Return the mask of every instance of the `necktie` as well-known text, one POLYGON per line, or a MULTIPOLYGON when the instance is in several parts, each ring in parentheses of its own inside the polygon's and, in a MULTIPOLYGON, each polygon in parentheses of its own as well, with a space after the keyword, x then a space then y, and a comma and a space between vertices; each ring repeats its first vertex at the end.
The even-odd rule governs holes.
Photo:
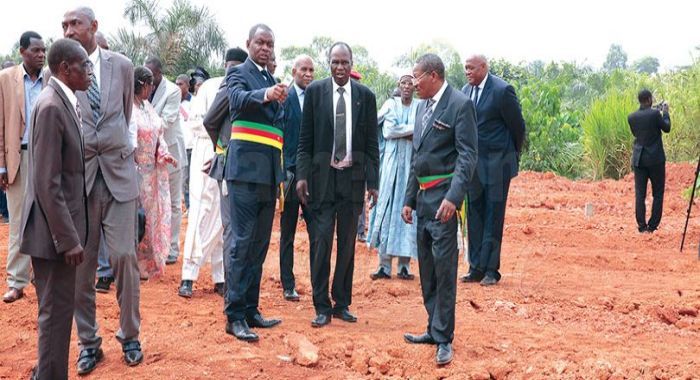
POLYGON ((93 72, 91 75, 91 84, 88 90, 87 95, 89 101, 93 116, 95 124, 96 124, 99 118, 100 114, 100 95, 99 88, 97 84, 97 80, 95 75, 93 72))
POLYGON ((82 129, 82 118, 79 103, 76 103, 76 107, 75 108, 76 114, 79 124, 81 127, 82 129))
POLYGON ((473 95, 472 99, 475 106, 477 105, 479 96, 479 87, 477 86, 478 87, 474 87, 472 92, 473 94, 473 95))
POLYGON ((268 75, 267 71, 263 69, 262 71, 261 69, 261 73, 264 79, 267 83, 271 83, 269 78, 268 75))
POLYGON ((424 135, 427 130, 429 129, 429 125, 428 124, 431 117, 433 113, 433 107, 432 107, 435 102, 435 100, 431 98, 427 100, 426 107, 426 108, 421 120, 422 120, 422 130, 421 135, 424 135))
POLYGON ((344 97, 345 89, 341 87, 337 90, 340 95, 337 103, 335 117, 335 132, 334 136, 335 146, 335 150, 334 159, 337 161, 342 161, 346 156, 346 105, 344 97))

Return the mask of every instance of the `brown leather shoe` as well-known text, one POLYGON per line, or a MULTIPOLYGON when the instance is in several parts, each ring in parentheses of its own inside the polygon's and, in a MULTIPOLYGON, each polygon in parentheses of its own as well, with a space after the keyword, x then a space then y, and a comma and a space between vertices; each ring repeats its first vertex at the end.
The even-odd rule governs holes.
POLYGON ((3 298, 3 302, 7 303, 11 303, 16 301, 20 299, 24 296, 23 291, 22 289, 18 289, 10 287, 8 291, 4 294, 3 298))

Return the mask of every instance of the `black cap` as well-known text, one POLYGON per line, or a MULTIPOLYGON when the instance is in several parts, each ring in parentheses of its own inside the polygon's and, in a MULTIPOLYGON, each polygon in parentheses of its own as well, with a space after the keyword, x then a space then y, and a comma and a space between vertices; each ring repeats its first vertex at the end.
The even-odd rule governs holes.
POLYGON ((247 52, 239 47, 235 47, 227 50, 225 56, 225 62, 234 61, 243 62, 247 59, 248 55, 247 52))

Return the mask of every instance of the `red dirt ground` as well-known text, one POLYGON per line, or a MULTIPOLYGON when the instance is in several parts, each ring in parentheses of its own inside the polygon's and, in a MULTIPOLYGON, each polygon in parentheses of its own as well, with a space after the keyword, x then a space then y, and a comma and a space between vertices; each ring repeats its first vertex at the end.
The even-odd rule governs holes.
MULTIPOLYGON (((368 276, 377 263, 376 253, 357 245, 353 310, 360 319, 355 325, 334 320, 328 328, 312 329, 309 323, 314 314, 310 298, 307 240, 303 231, 298 235, 295 273, 302 300, 298 303, 284 302, 278 274, 278 228, 276 223, 263 275, 261 309, 266 316, 281 316, 285 322, 273 329, 258 331, 262 339, 256 344, 241 343, 225 333, 221 298, 213 293, 208 267, 204 269, 192 299, 182 299, 175 294, 180 278, 180 264, 168 267, 165 277, 142 284, 141 309, 143 321, 141 338, 146 360, 138 367, 126 368, 115 335, 119 316, 114 292, 98 295, 98 315, 106 358, 89 377, 97 379, 295 379, 410 378, 493 379, 550 378, 575 379, 651 379, 700 378, 700 262, 697 254, 700 237, 700 209, 695 206, 684 253, 678 252, 687 204, 680 192, 692 182, 694 164, 668 164, 664 217, 660 229, 652 235, 637 233, 633 213, 633 177, 618 181, 572 181, 545 173, 523 172, 511 186, 502 262, 503 279, 497 287, 458 284, 454 362, 443 369, 435 367, 433 346, 412 346, 403 342, 403 332, 423 332, 427 317, 421 301, 419 281, 371 281, 368 276), (319 361, 314 367, 301 366, 296 347, 302 335, 319 348, 319 361), (583 210, 587 202, 593 204, 594 216, 586 218, 583 210)), ((27 379, 36 356, 36 295, 30 286, 25 298, 13 304, 0 304, 0 379, 27 379)), ((71 347, 71 378, 76 377, 74 365, 77 353, 75 335, 71 347)), ((0 245, 6 246, 7 226, 0 226, 0 245)), ((467 271, 466 264, 460 260, 460 275, 467 271)))

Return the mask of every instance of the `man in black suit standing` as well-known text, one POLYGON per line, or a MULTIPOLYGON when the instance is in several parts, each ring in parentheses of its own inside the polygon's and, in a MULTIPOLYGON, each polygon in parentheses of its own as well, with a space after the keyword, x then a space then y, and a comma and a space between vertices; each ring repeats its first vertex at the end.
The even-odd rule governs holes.
POLYGON ((628 121, 631 131, 635 138, 633 147, 632 164, 635 180, 635 213, 639 232, 647 232, 651 233, 658 228, 662 215, 665 180, 665 163, 666 159, 662 139, 662 132, 670 133, 671 123, 669 113, 668 104, 663 103, 660 109, 652 108, 653 100, 652 94, 648 89, 644 89, 639 92, 638 97, 640 108, 628 116, 628 121), (648 181, 651 181, 653 199, 651 215, 648 223, 646 219, 646 210, 645 203, 648 181))
POLYGON ((296 191, 296 160, 303 106, 306 88, 314 80, 314 61, 307 55, 301 55, 295 59, 292 74, 294 80, 287 99, 284 104, 285 116, 284 132, 285 142, 283 149, 286 173, 284 206, 280 219, 280 275, 283 288, 283 297, 289 301, 299 301, 299 296, 295 289, 295 280, 293 272, 294 258, 294 241, 298 219, 300 203, 296 191))
POLYGON ((314 307, 317 315, 312 322, 312 327, 321 327, 331 322, 331 315, 347 322, 356 322, 357 318, 350 312, 357 221, 364 199, 366 187, 372 204, 376 203, 378 182, 378 155, 376 103, 375 95, 365 86, 349 79, 352 68, 352 49, 344 42, 335 42, 329 50, 329 64, 332 77, 311 83, 306 89, 297 159, 297 193, 302 204, 307 206, 310 222, 310 257, 314 307), (330 259, 336 221, 337 225, 337 256, 332 289, 333 307, 329 294, 330 259))
POLYGON ((473 105, 469 98, 447 84, 445 80, 445 68, 441 59, 435 54, 425 54, 418 59, 413 69, 413 82, 419 97, 427 100, 418 106, 414 131, 412 163, 402 213, 403 220, 407 223, 413 223, 412 211, 416 209, 417 221, 417 242, 420 278, 424 304, 428 314, 427 331, 422 335, 405 334, 404 338, 410 344, 437 344, 436 361, 439 366, 452 362, 453 354, 451 343, 454 336, 457 271, 459 254, 457 241, 458 221, 457 211, 463 202, 468 184, 472 179, 477 160, 477 147, 476 124, 473 105))
POLYGON ((499 271, 502 240, 506 205, 510 182, 518 173, 520 152, 522 148, 525 132, 525 126, 519 102, 513 87, 497 76, 490 73, 486 58, 482 55, 476 55, 467 59, 465 66, 468 83, 462 90, 473 102, 476 110, 479 154, 476 174, 470 184, 468 192, 468 215, 467 219, 469 240, 468 247, 469 271, 467 275, 461 277, 461 282, 479 282, 484 286, 495 285, 501 278, 499 271))
POLYGON ((235 67, 227 74, 226 81, 228 89, 229 109, 232 125, 225 169, 225 178, 231 213, 231 227, 233 243, 226 248, 225 268, 226 276, 225 312, 227 316, 226 332, 243 341, 258 341, 258 335, 251 331, 250 327, 269 328, 281 323, 279 319, 264 319, 258 308, 262 268, 268 249, 272 227, 278 186, 283 180, 281 153, 283 144, 282 129, 283 113, 282 104, 287 98, 287 87, 283 84, 276 84, 273 78, 265 68, 274 48, 275 37, 271 29, 262 23, 251 27, 246 45, 249 51, 249 58, 242 64, 235 67))

